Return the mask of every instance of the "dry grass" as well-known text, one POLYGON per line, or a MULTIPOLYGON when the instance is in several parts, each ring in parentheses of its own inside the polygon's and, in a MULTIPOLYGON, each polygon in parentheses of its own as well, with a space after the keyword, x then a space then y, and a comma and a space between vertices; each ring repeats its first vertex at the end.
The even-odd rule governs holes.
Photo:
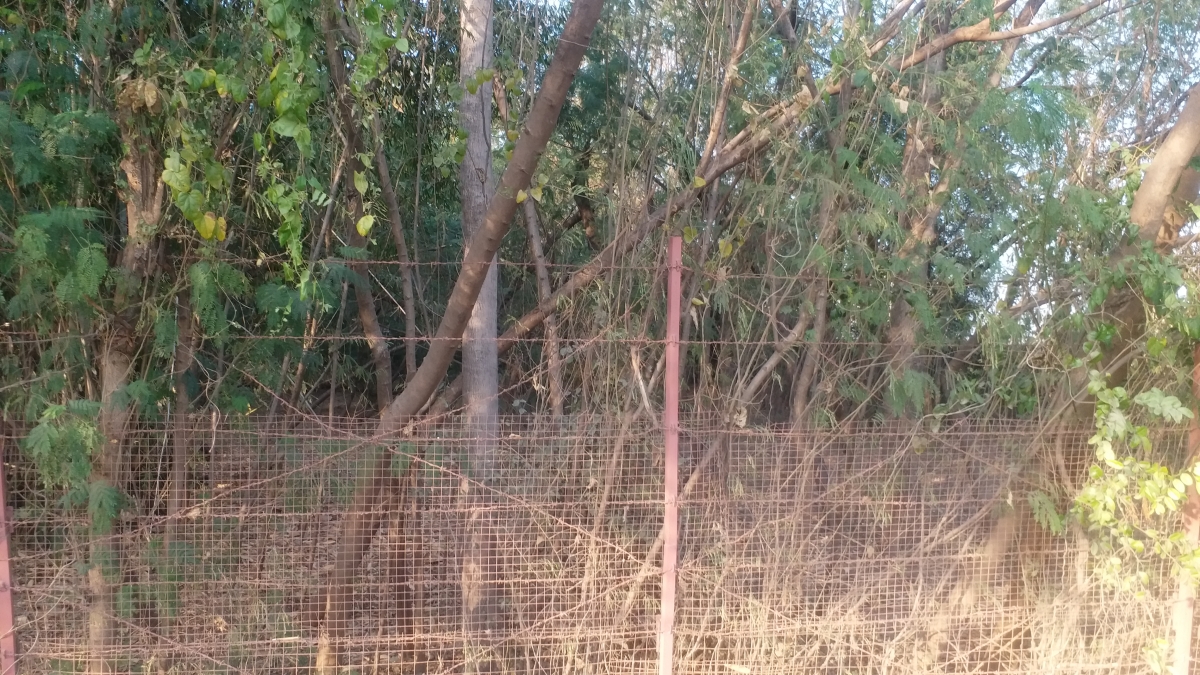
MULTIPOLYGON (((1038 450, 1037 428, 1018 425, 948 428, 917 442, 901 429, 869 428, 792 435, 749 429, 728 432, 699 419, 685 423, 682 465, 687 472, 713 442, 719 455, 683 506, 675 672, 682 674, 1124 673, 1146 671, 1144 649, 1166 635, 1169 586, 1139 596, 1116 592, 1092 581, 1084 541, 1025 530, 1004 558, 986 566, 979 552, 996 520, 1022 488, 1017 470, 1038 450)), ((292 421, 287 432, 197 420, 188 507, 172 557, 154 553, 162 535, 167 471, 165 430, 144 428, 131 444, 134 508, 121 536, 127 561, 119 611, 119 664, 129 672, 278 673, 311 669, 317 638, 304 599, 317 597, 330 570, 367 425, 342 423, 336 432, 310 420, 292 421)), ((492 645, 505 672, 610 674, 654 672, 658 574, 638 575, 661 525, 661 433, 649 425, 633 429, 618 446, 619 420, 577 417, 554 425, 525 417, 505 420, 491 522, 503 621, 492 645), (620 620, 627 596, 633 599, 626 619, 620 620)), ((395 514, 378 533, 355 597, 358 612, 346 649, 349 668, 360 673, 437 673, 461 670, 463 639, 457 564, 464 522, 461 429, 442 425, 390 448, 417 463, 414 488, 387 507, 395 514)), ((77 672, 85 655, 87 600, 79 571, 86 555, 85 519, 33 485, 30 476, 16 475, 16 548, 22 673, 77 672)))

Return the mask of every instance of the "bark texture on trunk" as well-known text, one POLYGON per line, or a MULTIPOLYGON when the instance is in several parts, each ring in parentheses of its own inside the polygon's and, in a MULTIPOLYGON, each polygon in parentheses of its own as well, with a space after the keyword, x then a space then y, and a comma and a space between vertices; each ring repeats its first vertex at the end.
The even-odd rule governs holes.
MULTIPOLYGON (((498 274, 493 256, 463 335, 462 350, 465 407, 463 424, 469 440, 465 484, 469 506, 465 539, 463 543, 461 588, 467 645, 463 648, 466 673, 485 673, 494 671, 496 663, 492 638, 497 628, 495 580, 499 572, 494 548, 491 506, 498 436, 499 392, 497 331, 498 274)), ((480 84, 475 94, 465 93, 460 104, 460 121, 467 132, 466 149, 459 173, 463 237, 469 249, 463 253, 469 257, 474 235, 482 229, 494 188, 491 151, 492 103, 492 84, 490 79, 480 84)), ((466 90, 478 71, 492 67, 493 3, 488 0, 461 0, 460 5, 460 81, 466 90)))

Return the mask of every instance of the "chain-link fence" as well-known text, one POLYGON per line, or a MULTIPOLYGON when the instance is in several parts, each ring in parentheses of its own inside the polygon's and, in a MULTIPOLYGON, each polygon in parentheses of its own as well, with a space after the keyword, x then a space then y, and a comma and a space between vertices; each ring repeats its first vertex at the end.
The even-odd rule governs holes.
MULTIPOLYGON (((293 672, 319 670, 328 583, 337 575, 344 528, 367 453, 390 452, 390 479, 371 507, 380 523, 354 578, 351 618, 337 644, 341 668, 360 673, 461 673, 468 644, 484 643, 493 670, 526 673, 649 673, 655 671, 662 514, 662 430, 643 415, 503 418, 488 476, 470 464, 465 428, 452 423, 419 427, 399 438, 372 439, 372 421, 192 417, 187 432, 186 482, 172 480, 175 429, 144 422, 124 439, 121 484, 126 499, 118 528, 119 576, 108 617, 116 634, 107 662, 117 672, 293 672), (485 640, 464 632, 463 559, 483 561, 477 573, 492 608, 485 640)), ((1094 579, 1086 539, 1070 530, 1058 536, 1035 524, 1024 504, 1031 487, 1021 473, 1047 444, 1040 428, 1019 422, 947 424, 936 430, 880 425, 786 433, 688 418, 681 429, 681 522, 675 650, 676 673, 715 673, 1144 672, 1146 649, 1167 636, 1171 586, 1124 593, 1094 579)), ((20 672, 84 672, 88 655, 90 522, 87 501, 45 489, 18 452, 22 434, 12 431, 7 444, 20 672)), ((1055 443, 1086 444, 1082 433, 1055 443)))

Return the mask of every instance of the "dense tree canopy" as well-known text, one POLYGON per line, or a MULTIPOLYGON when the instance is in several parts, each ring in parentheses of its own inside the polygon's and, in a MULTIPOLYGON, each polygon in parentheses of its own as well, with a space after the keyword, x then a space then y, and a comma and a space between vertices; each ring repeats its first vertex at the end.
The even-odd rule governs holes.
MULTIPOLYGON (((128 425, 190 411, 233 415, 382 415, 384 431, 482 395, 461 383, 490 368, 502 413, 638 412, 658 400, 665 310, 662 256, 665 236, 681 233, 685 241, 683 406, 740 425, 831 426, 892 421, 932 434, 944 419, 966 416, 1096 425, 1093 445, 1060 460, 1030 504, 1039 523, 1060 530, 1072 503, 1102 550, 1139 556, 1150 539, 1157 553, 1188 563, 1192 549, 1167 534, 1135 537, 1135 500, 1168 515, 1193 494, 1191 474, 1150 451, 1145 424, 1181 424, 1190 413, 1194 343, 1200 338, 1197 208, 1200 95, 1193 66, 1200 51, 1200 2, 1050 0, 860 2, 615 0, 605 3, 576 74, 561 71, 570 6, 504 1, 491 6, 491 41, 470 35, 489 58, 467 69, 466 3, 404 0, 119 0, 76 2, 17 0, 0 13, 0 310, 3 314, 0 382, 5 420, 29 431, 22 457, 93 520, 94 602, 119 556, 100 543, 124 505, 119 446, 128 425), (482 281, 489 236, 498 248, 498 291, 480 296, 498 316, 498 354, 472 364, 454 353, 482 281), (552 111, 554 82, 571 88, 552 111)), ((351 578, 369 522, 350 529, 342 562, 351 578)), ((487 336, 468 329, 468 347, 487 336)))

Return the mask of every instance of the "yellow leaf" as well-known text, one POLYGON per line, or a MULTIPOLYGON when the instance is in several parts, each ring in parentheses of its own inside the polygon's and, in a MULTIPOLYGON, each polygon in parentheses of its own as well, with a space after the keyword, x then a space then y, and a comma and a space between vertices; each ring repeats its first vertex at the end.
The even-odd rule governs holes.
POLYGON ((700 176, 695 176, 691 185, 695 188, 700 188, 704 187, 707 183, 705 179, 700 176))
POLYGON ((146 108, 153 111, 158 106, 159 92, 157 88, 154 84, 147 82, 143 88, 142 92, 146 108))
POLYGON ((702 299, 694 296, 691 300, 691 304, 698 307, 705 305, 705 301, 702 299))
POLYGON ((360 172, 354 172, 354 185, 359 194, 365 196, 367 191, 368 185, 365 175, 360 172))
POLYGON ((515 200, 517 204, 523 203, 526 200, 527 196, 526 192, 523 190, 518 190, 515 200))
POLYGON ((540 203, 542 199, 543 193, 541 185, 534 187, 530 190, 530 196, 532 196, 534 200, 540 203))
POLYGON ((697 238, 698 234, 698 230, 693 226, 688 226, 683 229, 682 233, 684 242, 690 244, 697 238))
POLYGON ((216 216, 211 212, 206 212, 196 223, 197 230, 205 240, 212 240, 216 224, 216 216))
POLYGON ((730 257, 733 252, 733 243, 727 239, 721 239, 719 242, 719 250, 721 257, 726 258, 730 257))
POLYGON ((224 217, 218 217, 216 221, 216 230, 215 234, 217 241, 223 241, 226 239, 227 231, 227 223, 224 217))
POLYGON ((356 229, 361 236, 366 237, 369 233, 373 226, 374 220, 374 216, 370 215, 365 215, 360 218, 356 224, 356 229))

